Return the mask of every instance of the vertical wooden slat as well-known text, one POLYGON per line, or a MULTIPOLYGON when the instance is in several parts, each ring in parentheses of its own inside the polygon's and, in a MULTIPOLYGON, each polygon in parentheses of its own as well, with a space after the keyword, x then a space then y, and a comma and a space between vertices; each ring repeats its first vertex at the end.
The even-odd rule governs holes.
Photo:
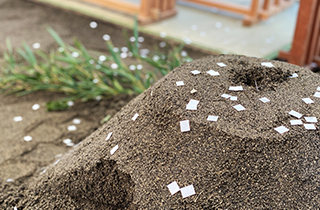
POLYGON ((319 12, 320 6, 320 1, 318 0, 316 5, 314 17, 315 17, 314 22, 312 28, 311 39, 308 49, 309 47, 308 53, 306 59, 306 64, 308 64, 312 62, 314 58, 315 55, 317 55, 317 51, 319 52, 319 48, 317 49, 317 48, 319 44, 319 39, 320 21, 320 10, 319 12))

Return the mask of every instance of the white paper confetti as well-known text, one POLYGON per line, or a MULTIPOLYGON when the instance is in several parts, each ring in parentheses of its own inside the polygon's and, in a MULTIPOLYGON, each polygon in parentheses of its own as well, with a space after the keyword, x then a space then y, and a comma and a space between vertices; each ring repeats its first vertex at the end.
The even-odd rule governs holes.
POLYGON ((39 49, 41 45, 39 44, 41 43, 35 43, 31 46, 35 49, 39 49))
POLYGON ((307 123, 308 122, 313 123, 317 123, 318 122, 316 117, 304 117, 307 123))
POLYGON ((14 210, 18 210, 18 209, 15 205, 14 210))
POLYGON ((297 73, 293 73, 290 77, 289 75, 289 78, 297 78, 298 76, 298 74, 297 73))
POLYGON ((139 115, 137 112, 132 118, 133 121, 135 121, 139 115))
POLYGON ((207 73, 212 76, 219 76, 220 75, 219 72, 215 71, 211 69, 212 70, 207 71, 206 73, 207 73))
POLYGON ((13 120, 16 122, 18 122, 22 121, 23 118, 20 116, 16 116, 16 118, 15 116, 13 120))
POLYGON ((219 66, 222 67, 228 66, 227 65, 221 62, 216 64, 219 66))
POLYGON ((231 91, 242 91, 243 89, 243 87, 241 86, 230 86, 229 89, 231 91))
POLYGON ((74 119, 73 120, 73 124, 80 124, 81 122, 81 120, 76 118, 74 119))
POLYGON ((13 182, 15 180, 10 178, 5 181, 8 183, 13 182))
POLYGON ((261 97, 263 98, 258 99, 264 103, 270 102, 271 101, 267 98, 265 97, 261 97))
POLYGON ((245 110, 245 106, 244 108, 241 104, 239 104, 232 107, 234 108, 238 111, 242 111, 245 110))
POLYGON ((274 65, 270 62, 262 62, 261 65, 263 66, 270 67, 274 67, 274 65))
POLYGON ((32 110, 37 110, 41 107, 40 106, 39 104, 35 104, 32 106, 32 110))
POLYGON ((303 115, 293 110, 292 110, 288 113, 291 115, 297 118, 301 118, 302 116, 303 115))
POLYGON ((73 106, 74 104, 74 102, 72 101, 68 101, 67 104, 69 107, 73 106))
POLYGON ((117 145, 111 149, 110 154, 112 155, 118 150, 119 146, 117 145))
POLYGON ((67 127, 68 131, 73 131, 77 130, 76 126, 75 125, 71 125, 67 127))
POLYGON ((61 159, 59 159, 52 165, 55 165, 59 163, 61 159))
POLYGON ((320 98, 320 92, 315 92, 314 97, 320 98))
POLYGON ((185 132, 190 131, 190 129, 189 120, 183 120, 185 121, 180 121, 180 126, 181 132, 185 132))
POLYGON ((31 141, 33 138, 30 136, 24 136, 23 139, 27 142, 31 141))
POLYGON ((290 120, 290 124, 293 125, 302 125, 302 123, 303 125, 302 120, 290 120))
POLYGON ((308 130, 316 130, 316 128, 314 124, 304 124, 304 127, 308 130))
POLYGON ((193 89, 189 92, 192 94, 197 92, 197 90, 193 89))
POLYGON ((318 86, 316 90, 319 91, 320 91, 320 85, 319 88, 318 86))
POLYGON ((173 195, 179 191, 180 191, 180 187, 178 185, 176 181, 173 182, 168 185, 167 186, 167 187, 169 190, 171 194, 172 195, 173 195))
POLYGON ((176 84, 178 86, 183 86, 184 84, 184 82, 182 81, 177 81, 176 84))
POLYGON ((196 75, 201 73, 201 72, 197 70, 194 70, 190 72, 194 75, 196 75))
POLYGON ((195 191, 193 185, 189 185, 189 186, 184 187, 180 189, 183 199, 184 198, 194 195, 195 195, 195 191))
POLYGON ((280 126, 276 128, 274 128, 278 133, 282 134, 289 131, 289 129, 284 126, 280 126))
POLYGON ((217 121, 218 120, 218 116, 210 115, 207 117, 207 121, 217 121))
POLYGON ((107 34, 105 34, 102 36, 103 40, 108 41, 110 40, 110 36, 107 34))
POLYGON ((315 102, 311 99, 309 98, 304 98, 302 100, 307 104, 311 104, 315 102))
POLYGON ((105 140, 109 140, 111 137, 113 132, 110 132, 107 136, 105 140))
POLYGON ((199 102, 198 100, 191 99, 187 105, 186 104, 186 109, 189 110, 197 110, 197 106, 199 102))
POLYGON ((220 96, 227 99, 233 96, 230 96, 232 95, 227 94, 223 94, 220 96))
POLYGON ((64 138, 63 143, 67 144, 72 142, 72 140, 70 139, 65 139, 64 138))
POLYGON ((91 21, 93 22, 89 22, 91 23, 89 24, 91 28, 95 29, 93 28, 97 28, 98 24, 94 21, 91 21))
POLYGON ((237 101, 237 96, 231 96, 230 99, 232 101, 237 101))

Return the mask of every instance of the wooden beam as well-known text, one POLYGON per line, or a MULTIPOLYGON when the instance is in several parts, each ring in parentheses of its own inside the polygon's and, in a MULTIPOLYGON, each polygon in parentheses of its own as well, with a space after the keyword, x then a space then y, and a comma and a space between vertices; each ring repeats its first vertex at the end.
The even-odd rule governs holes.
POLYGON ((136 15, 139 13, 139 9, 140 9, 139 5, 134 4, 127 2, 116 0, 81 0, 84 1, 95 4, 118 11, 124 12, 128 14, 135 15, 136 15))

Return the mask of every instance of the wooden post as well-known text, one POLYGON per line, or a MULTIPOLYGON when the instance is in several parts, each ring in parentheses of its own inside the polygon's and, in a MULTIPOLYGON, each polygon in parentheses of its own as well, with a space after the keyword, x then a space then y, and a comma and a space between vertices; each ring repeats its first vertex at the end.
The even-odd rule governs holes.
POLYGON ((259 19, 259 12, 260 0, 252 0, 250 10, 248 14, 249 15, 246 15, 243 21, 243 23, 245 26, 249 26, 259 21, 258 17, 259 19))

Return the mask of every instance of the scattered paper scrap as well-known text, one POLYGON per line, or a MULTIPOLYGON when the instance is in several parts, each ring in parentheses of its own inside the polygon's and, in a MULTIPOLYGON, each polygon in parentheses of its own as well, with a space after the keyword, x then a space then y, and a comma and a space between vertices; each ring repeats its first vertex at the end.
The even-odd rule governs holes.
POLYGON ((271 101, 267 98, 265 97, 261 97, 263 98, 258 99, 264 103, 270 102, 271 101))
POLYGON ((320 91, 320 85, 319 88, 318 86, 316 90, 319 91, 320 91))
POLYGON ((232 107, 234 108, 238 111, 242 111, 245 110, 245 106, 244 108, 241 104, 239 104, 232 107))
POLYGON ((74 119, 73 120, 73 124, 80 124, 81 122, 81 120, 76 118, 74 119))
POLYGON ((298 76, 298 74, 297 73, 293 73, 290 77, 289 75, 289 78, 297 78, 298 76))
POLYGON ((189 185, 189 186, 184 187, 180 189, 183 199, 184 198, 191 196, 196 194, 194 189, 193 185, 189 185))
POLYGON ((74 144, 71 139, 64 139, 63 142, 64 143, 68 146, 74 146, 74 144))
POLYGON ((20 116, 16 116, 15 118, 14 116, 14 121, 17 122, 18 122, 22 121, 22 117, 20 116))
POLYGON ((197 106, 199 102, 198 100, 191 99, 187 105, 186 104, 186 109, 189 110, 197 110, 197 106))
POLYGON ((112 155, 118 150, 119 146, 117 145, 111 149, 110 154, 112 155))
POLYGON ((24 136, 23 139, 28 142, 32 140, 33 138, 30 136, 24 136))
POLYGON ((309 98, 304 98, 302 100, 307 104, 311 104, 315 102, 311 99, 309 98))
POLYGON ((133 121, 135 121, 139 115, 137 112, 132 118, 133 121))
POLYGON ((270 67, 274 67, 274 65, 270 62, 262 62, 261 65, 263 66, 270 67))
POLYGON ((71 125, 67 127, 68 131, 73 131, 77 130, 76 126, 75 125, 71 125))
POLYGON ((201 72, 197 70, 194 70, 190 72, 195 75, 202 73, 201 72))
POLYGON ((278 133, 282 134, 289 131, 289 129, 284 126, 280 126, 276 128, 274 128, 278 133))
POLYGON ((222 67, 228 66, 227 65, 221 62, 220 62, 216 64, 219 66, 222 67))
POLYGON ((110 132, 107 136, 105 140, 109 140, 111 137, 113 132, 110 132))
POLYGON ((209 115, 207 119, 207 121, 217 121, 218 120, 218 116, 209 115))
POLYGON ((304 127, 308 130, 316 130, 316 128, 314 124, 304 124, 304 127))
POLYGON ((197 92, 197 90, 193 89, 189 92, 192 94, 197 92))
POLYGON ((89 24, 91 28, 95 29, 93 28, 97 28, 98 25, 97 22, 93 21, 91 22, 89 23, 91 24, 89 24))
POLYGON ((207 71, 208 74, 212 76, 219 76, 220 75, 219 72, 215 71, 211 69, 212 70, 207 71))
POLYGON ((32 110, 37 110, 41 107, 40 106, 39 104, 35 104, 32 106, 32 110))
POLYGON ((288 113, 291 115, 297 118, 301 118, 302 116, 303 115, 293 110, 292 110, 288 113))
POLYGON ((7 182, 10 183, 8 182, 13 182, 15 180, 10 178, 9 178, 5 181, 7 182))
POLYGON ((178 185, 176 181, 173 182, 168 185, 167 186, 171 194, 172 195, 173 195, 179 191, 180 191, 180 187, 178 185))
POLYGON ((183 81, 177 81, 176 84, 177 86, 181 86, 185 85, 183 81))
POLYGON ((53 165, 55 165, 59 163, 61 159, 57 159, 59 160, 55 161, 53 165))
POLYGON ((241 86, 230 86, 229 89, 231 91, 242 91, 243 89, 243 87, 241 86))
POLYGON ((14 210, 18 210, 18 209, 15 205, 14 210))
POLYGON ((237 101, 237 96, 231 96, 230 99, 232 101, 237 101))
POLYGON ((185 132, 190 131, 190 127, 189 120, 183 120, 185 121, 180 121, 180 126, 181 132, 185 132))
POLYGON ((232 95, 227 94, 223 94, 220 96, 227 99, 233 96, 230 96, 232 95))
POLYGON ((302 123, 303 125, 302 120, 290 120, 290 124, 293 125, 302 125, 302 123))
POLYGON ((315 92, 314 97, 320 98, 320 92, 315 92))
POLYGON ((68 101, 67 104, 69 107, 73 106, 74 104, 74 102, 72 101, 68 101))
POLYGON ((313 123, 317 123, 318 122, 316 117, 304 117, 307 123, 308 122, 313 123))

